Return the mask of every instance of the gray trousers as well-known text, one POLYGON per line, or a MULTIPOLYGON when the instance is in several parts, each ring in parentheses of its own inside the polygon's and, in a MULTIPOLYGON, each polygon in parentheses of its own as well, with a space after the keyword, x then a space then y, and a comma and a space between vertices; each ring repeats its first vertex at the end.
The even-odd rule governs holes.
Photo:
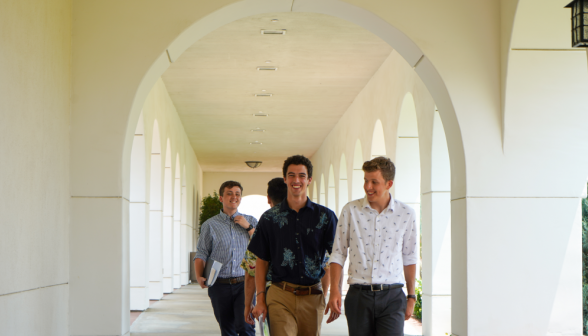
POLYGON ((375 335, 378 336, 403 336, 404 321, 406 306, 406 297, 401 287, 382 291, 375 291, 359 290, 351 286, 345 299, 345 314, 347 319, 349 334, 351 336, 375 335))

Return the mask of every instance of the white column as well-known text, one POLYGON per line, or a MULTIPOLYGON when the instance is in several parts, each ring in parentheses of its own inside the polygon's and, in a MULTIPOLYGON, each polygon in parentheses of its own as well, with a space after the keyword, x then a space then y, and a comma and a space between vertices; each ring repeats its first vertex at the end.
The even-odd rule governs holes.
POLYGON ((181 285, 187 285, 189 282, 189 273, 190 267, 189 254, 188 247, 191 246, 192 227, 188 225, 187 220, 187 194, 186 185, 182 186, 181 207, 182 207, 181 214, 181 246, 180 255, 181 269, 180 267, 181 274, 180 278, 181 282, 181 285))
POLYGON ((163 217, 162 206, 162 165, 160 153, 151 153, 150 176, 150 188, 149 221, 149 300, 160 300, 163 296, 163 282, 162 235, 163 231, 162 226, 163 217))
POLYGON ((163 293, 171 293, 173 290, 173 217, 173 203, 172 180, 172 167, 165 167, 164 176, 164 193, 162 238, 163 248, 162 256, 163 262, 163 293))
POLYGON ((181 274, 180 268, 181 266, 180 256, 181 250, 181 185, 180 174, 176 173, 174 188, 174 209, 173 236, 173 288, 180 288, 181 286, 180 274, 181 274))
POLYGON ((145 202, 132 202, 130 205, 130 284, 130 309, 143 311, 149 307, 149 220, 149 205, 145 202))

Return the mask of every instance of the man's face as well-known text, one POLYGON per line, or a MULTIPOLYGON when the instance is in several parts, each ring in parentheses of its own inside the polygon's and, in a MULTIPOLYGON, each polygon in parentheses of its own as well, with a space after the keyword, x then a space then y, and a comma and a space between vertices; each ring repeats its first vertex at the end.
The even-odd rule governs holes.
POLYGON ((297 197, 302 195, 306 195, 307 186, 311 183, 312 179, 308 177, 307 169, 305 165, 295 165, 291 164, 293 165, 288 166, 286 176, 284 179, 288 189, 288 194, 297 197))
POLYGON ((368 202, 377 202, 386 199, 390 188, 392 187, 393 181, 385 181, 380 170, 377 170, 373 172, 364 172, 364 189, 368 199, 368 202))
POLYGON ((236 211, 241 201, 241 189, 237 186, 231 188, 225 187, 223 195, 219 197, 219 199, 223 205, 223 209, 231 212, 236 211))

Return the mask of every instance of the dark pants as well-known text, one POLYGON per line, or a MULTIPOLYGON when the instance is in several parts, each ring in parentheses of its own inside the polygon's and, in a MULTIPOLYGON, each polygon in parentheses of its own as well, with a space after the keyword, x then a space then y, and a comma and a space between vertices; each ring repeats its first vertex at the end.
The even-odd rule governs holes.
POLYGON ((255 332, 254 327, 246 323, 244 319, 244 282, 232 285, 216 283, 212 286, 208 288, 208 296, 210 297, 215 317, 220 327, 222 336, 255 336, 255 332))
POLYGON ((406 297, 401 288, 392 289, 380 291, 371 291, 361 290, 350 287, 344 302, 345 306, 345 314, 347 319, 349 334, 351 336, 367 335, 388 336, 403 336, 404 321, 406 306, 406 297))

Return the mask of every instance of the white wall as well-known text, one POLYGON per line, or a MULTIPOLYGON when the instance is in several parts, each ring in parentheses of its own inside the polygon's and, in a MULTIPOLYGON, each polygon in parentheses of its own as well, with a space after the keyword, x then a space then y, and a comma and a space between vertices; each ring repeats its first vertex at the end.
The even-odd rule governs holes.
POLYGON ((203 191, 202 195, 205 197, 210 194, 212 196, 215 191, 218 193, 220 185, 224 182, 229 180, 233 180, 241 183, 243 190, 242 196, 253 195, 260 195, 264 196, 267 195, 267 185, 270 180, 277 177, 283 177, 281 172, 271 172, 269 173, 265 172, 259 173, 253 172, 249 173, 229 172, 203 172, 203 191))
POLYGON ((69 221, 69 130, 70 124, 72 3, 68 0, 50 1, 2 1, 0 14, 0 170, 0 335, 66 335, 68 331, 69 221))

